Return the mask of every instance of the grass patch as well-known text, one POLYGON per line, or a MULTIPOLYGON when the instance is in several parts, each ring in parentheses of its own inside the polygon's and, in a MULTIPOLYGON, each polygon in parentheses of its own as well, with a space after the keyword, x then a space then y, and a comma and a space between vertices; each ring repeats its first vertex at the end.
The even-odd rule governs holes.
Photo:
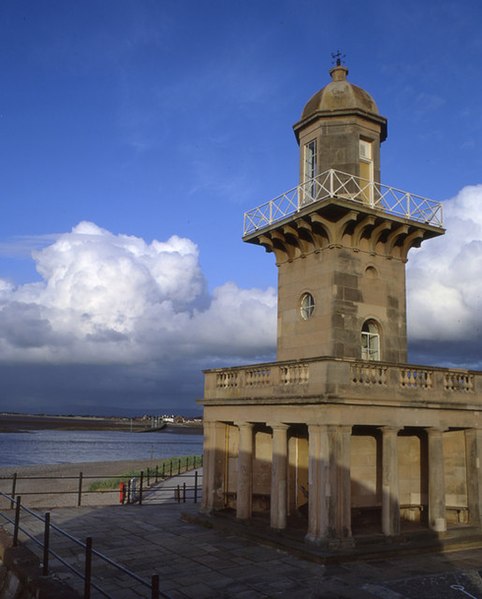
MULTIPOLYGON (((159 479, 177 475, 202 465, 202 456, 197 455, 195 456, 184 456, 173 458, 169 458, 162 460, 154 467, 147 467, 143 470, 144 474, 144 485, 149 479, 151 483, 155 481, 156 473, 159 479)), ((141 474, 140 470, 125 473, 103 480, 95 481, 90 484, 88 490, 90 492, 100 492, 118 489, 121 482, 127 484, 130 479, 135 478, 139 478, 141 474)))

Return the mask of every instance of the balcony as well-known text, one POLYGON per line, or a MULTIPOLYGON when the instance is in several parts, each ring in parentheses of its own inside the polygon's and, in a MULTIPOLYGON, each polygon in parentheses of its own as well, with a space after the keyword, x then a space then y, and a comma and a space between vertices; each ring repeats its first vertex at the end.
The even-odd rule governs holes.
POLYGON ((482 372, 438 367, 375 362, 327 357, 302 360, 267 363, 257 365, 209 370, 205 372, 204 405, 303 404, 315 404, 338 403, 359 405, 367 401, 372 405, 477 410, 482 410, 482 372))
POLYGON ((307 206, 333 198, 340 198, 368 206, 373 209, 399 217, 441 228, 443 227, 443 215, 441 203, 383 184, 366 180, 334 169, 330 169, 316 177, 245 213, 244 218, 244 229, 243 236, 248 236, 298 212, 307 206))

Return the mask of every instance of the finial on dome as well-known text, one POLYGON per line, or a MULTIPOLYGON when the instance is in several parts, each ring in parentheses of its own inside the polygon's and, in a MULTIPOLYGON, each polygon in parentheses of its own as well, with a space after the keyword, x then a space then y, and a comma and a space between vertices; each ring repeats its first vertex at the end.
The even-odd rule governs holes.
POLYGON ((334 66, 330 70, 330 74, 332 77, 333 81, 341 81, 345 80, 348 74, 348 70, 344 63, 346 56, 339 49, 336 53, 332 51, 331 55, 334 66))
POLYGON ((339 66, 343 65, 346 57, 345 53, 344 55, 339 49, 336 53, 332 51, 331 56, 333 61, 333 65, 335 66, 339 66))

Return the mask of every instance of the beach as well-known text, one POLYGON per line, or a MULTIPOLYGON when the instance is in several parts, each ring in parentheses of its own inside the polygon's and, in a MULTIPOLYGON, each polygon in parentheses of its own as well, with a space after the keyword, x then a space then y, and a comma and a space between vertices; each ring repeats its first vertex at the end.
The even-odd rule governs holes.
MULTIPOLYGON (((90 484, 96 481, 112 478, 135 471, 143 471, 147 475, 147 468, 154 473, 156 465, 160 464, 163 459, 155 460, 131 460, 100 462, 87 462, 71 464, 45 464, 21 467, 8 467, 0 468, 0 491, 10 495, 12 488, 12 476, 17 473, 16 490, 16 495, 22 495, 22 505, 35 508, 51 509, 57 507, 70 507, 77 506, 79 483, 79 473, 82 473, 82 505, 91 506, 100 505, 114 505, 119 503, 119 491, 87 493, 90 484), (44 491, 43 495, 28 495, 40 491, 44 491), (10 477, 2 480, 1 477, 10 477)), ((2 496, 0 502, 0 510, 9 507, 10 503, 2 496)))

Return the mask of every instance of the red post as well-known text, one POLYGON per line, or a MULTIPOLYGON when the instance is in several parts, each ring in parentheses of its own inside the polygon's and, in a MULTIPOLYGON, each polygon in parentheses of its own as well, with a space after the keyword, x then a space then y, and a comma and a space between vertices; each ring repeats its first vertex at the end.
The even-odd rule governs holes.
POLYGON ((125 503, 126 493, 126 487, 124 482, 120 482, 119 485, 119 503, 123 504, 125 503))

